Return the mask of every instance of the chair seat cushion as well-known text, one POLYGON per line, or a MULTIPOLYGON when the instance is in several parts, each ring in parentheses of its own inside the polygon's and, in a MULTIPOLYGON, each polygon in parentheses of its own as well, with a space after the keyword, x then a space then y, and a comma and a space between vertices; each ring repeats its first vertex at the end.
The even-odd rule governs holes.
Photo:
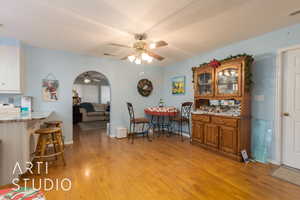
POLYGON ((130 121, 137 124, 142 123, 149 123, 150 122, 149 119, 145 118, 136 118, 130 121))

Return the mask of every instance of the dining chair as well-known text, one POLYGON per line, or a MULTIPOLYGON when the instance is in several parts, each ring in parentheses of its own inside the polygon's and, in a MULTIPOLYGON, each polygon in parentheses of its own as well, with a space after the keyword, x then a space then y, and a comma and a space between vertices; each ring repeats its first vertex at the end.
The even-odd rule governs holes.
POLYGON ((136 118, 134 112, 133 106, 132 103, 127 102, 127 107, 129 112, 130 122, 129 130, 128 135, 128 139, 129 141, 131 136, 132 145, 134 142, 135 134, 143 134, 143 138, 145 136, 145 132, 146 133, 148 141, 151 141, 149 137, 150 121, 149 119, 145 118, 136 118), (142 131, 140 132, 137 131, 137 127, 138 125, 142 125, 142 131), (145 130, 145 126, 146 124, 147 128, 145 130))
POLYGON ((181 138, 182 142, 184 140, 183 137, 183 125, 185 125, 186 124, 188 128, 188 132, 191 142, 191 137, 190 122, 191 110, 193 103, 194 102, 185 102, 181 104, 181 110, 179 115, 171 119, 172 124, 176 123, 179 127, 179 131, 181 138))

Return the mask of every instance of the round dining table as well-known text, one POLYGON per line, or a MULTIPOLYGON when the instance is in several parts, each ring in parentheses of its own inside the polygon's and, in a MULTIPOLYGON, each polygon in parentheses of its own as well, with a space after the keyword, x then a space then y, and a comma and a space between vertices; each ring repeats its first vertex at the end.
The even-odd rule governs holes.
POLYGON ((157 128, 158 128, 159 132, 163 132, 163 134, 166 127, 168 130, 171 126, 171 118, 177 116, 178 112, 178 109, 175 107, 171 106, 167 106, 165 107, 151 107, 144 109, 145 114, 150 115, 151 117, 151 122, 150 120, 151 125, 154 129, 157 128))

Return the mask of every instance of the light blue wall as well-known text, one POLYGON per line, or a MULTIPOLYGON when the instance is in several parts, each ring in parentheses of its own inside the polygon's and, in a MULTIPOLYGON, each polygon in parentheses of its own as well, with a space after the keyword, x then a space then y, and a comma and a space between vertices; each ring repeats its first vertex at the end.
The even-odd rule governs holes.
POLYGON ((127 61, 121 62, 119 60, 103 59, 60 51, 32 47, 27 45, 23 47, 25 54, 27 74, 26 81, 26 95, 34 97, 34 109, 37 111, 55 111, 56 118, 64 121, 64 132, 67 141, 72 141, 72 90, 73 82, 78 75, 86 71, 97 71, 105 75, 109 80, 111 88, 112 105, 111 120, 112 132, 114 135, 116 127, 127 127, 129 122, 127 109, 125 104, 128 100, 133 103, 136 112, 138 116, 144 116, 144 107, 157 104, 161 96, 162 76, 160 67, 155 67, 131 64, 127 61), (42 79, 46 77, 51 72, 59 81, 60 86, 58 92, 58 102, 46 102, 41 99, 41 85, 42 79), (136 85, 140 78, 147 78, 151 80, 154 86, 153 92, 147 99, 138 94, 136 85), (143 76, 140 72, 144 72, 143 76))
POLYGON ((276 56, 278 49, 300 44, 300 24, 289 27, 254 38, 226 46, 210 52, 204 53, 189 59, 169 66, 164 68, 164 82, 163 97, 167 105, 175 105, 179 107, 180 103, 184 101, 193 101, 192 74, 191 68, 205 62, 212 60, 213 58, 220 59, 233 55, 244 53, 254 55, 255 61, 252 68, 253 75, 253 79, 255 83, 252 93, 252 151, 257 160, 265 161, 267 157, 271 159, 275 158, 275 154, 274 145, 267 146, 268 142, 272 139, 272 134, 270 139, 269 135, 273 133, 274 123, 275 74, 276 56), (185 75, 187 79, 186 94, 179 96, 175 96, 171 94, 171 78, 180 75, 185 75), (259 101, 256 97, 261 95, 265 96, 263 101, 259 101), (269 151, 269 156, 266 156, 266 150, 269 151))
MULTIPOLYGON (((269 158, 274 159, 274 149, 272 145, 268 148, 266 147, 267 141, 271 141, 269 135, 273 133, 274 123, 275 68, 277 49, 300 44, 300 25, 296 25, 273 32, 254 38, 226 46, 210 52, 204 53, 181 62, 173 64, 167 67, 159 67, 136 65, 116 60, 104 59, 60 51, 32 47, 27 45, 23 45, 26 62, 26 90, 25 95, 34 96, 34 109, 37 111, 55 111, 57 119, 64 120, 64 132, 68 141, 72 141, 72 84, 77 75, 86 71, 98 71, 106 75, 110 82, 112 91, 112 132, 115 133, 116 126, 128 126, 128 115, 125 104, 126 101, 132 101, 136 108, 137 115, 143 115, 143 109, 148 106, 156 105, 162 96, 167 105, 175 105, 179 107, 180 103, 184 101, 193 101, 192 76, 191 68, 214 58, 221 59, 231 55, 246 53, 254 55, 255 61, 252 68, 254 84, 252 95, 252 128, 252 133, 253 137, 252 142, 254 156, 259 160, 265 161, 266 157, 266 149, 270 152, 269 158), (48 73, 53 73, 60 82, 59 95, 59 102, 44 102, 41 98, 41 80, 46 77, 48 73), (137 92, 136 87, 137 81, 142 78, 148 78, 153 81, 154 89, 152 95, 148 98, 141 97, 137 92), (171 95, 171 77, 186 75, 186 95, 175 95, 171 95), (255 97, 264 95, 264 100, 260 101, 255 97), (144 75, 140 74, 145 71, 144 75)), ((0 39, 0 43, 4 41, 8 44, 19 44, 17 40, 4 39, 0 39)), ((0 100, 7 99, 8 95, 0 95, 0 100)))

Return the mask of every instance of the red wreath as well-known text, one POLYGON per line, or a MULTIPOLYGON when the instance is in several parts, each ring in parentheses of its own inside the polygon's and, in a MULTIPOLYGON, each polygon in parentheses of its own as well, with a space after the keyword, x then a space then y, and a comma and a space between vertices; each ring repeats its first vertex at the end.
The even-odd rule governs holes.
POLYGON ((220 66, 221 64, 218 60, 214 59, 211 61, 210 61, 209 65, 212 67, 216 68, 220 66))

